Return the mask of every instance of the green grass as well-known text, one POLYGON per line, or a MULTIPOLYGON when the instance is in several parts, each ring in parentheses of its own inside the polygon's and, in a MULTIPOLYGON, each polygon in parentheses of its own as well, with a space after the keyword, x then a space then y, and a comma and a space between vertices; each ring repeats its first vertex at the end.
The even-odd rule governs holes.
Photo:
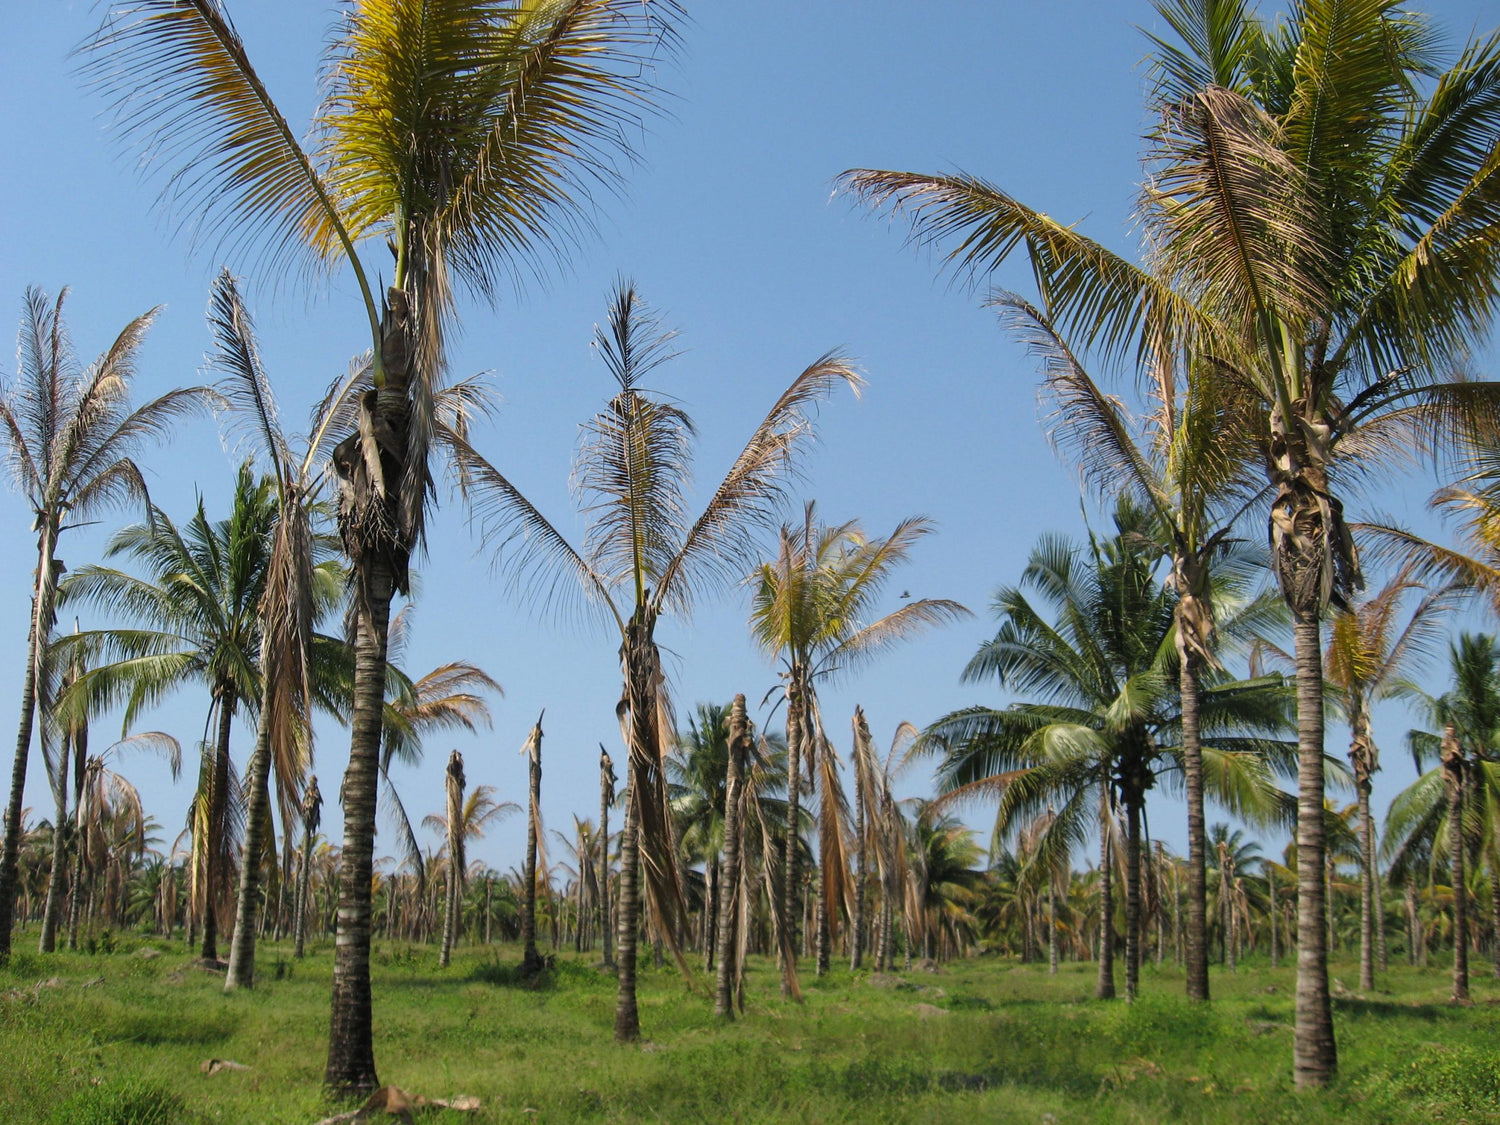
MULTIPOLYGON (((1061 974, 990 957, 883 979, 839 970, 824 982, 809 980, 803 1006, 781 1002, 773 965, 752 963, 746 1017, 724 1027, 712 1019, 709 978, 686 984, 676 970, 644 967, 639 981, 644 1044, 621 1049, 611 1042, 615 982, 585 959, 561 953, 556 968, 536 982, 517 978, 515 947, 460 951, 449 970, 438 970, 435 949, 381 943, 375 952, 376 1056, 382 1081, 435 1098, 467 1093, 483 1100, 481 1114, 435 1114, 431 1122, 789 1121, 848 1122, 1254 1122, 1500 1122, 1500 988, 1484 970, 1474 974, 1475 1007, 1451 1009, 1445 972, 1393 966, 1374 995, 1335 1001, 1341 1072, 1330 1091, 1300 1095, 1291 1088, 1292 971, 1253 963, 1236 974, 1215 973, 1213 1005, 1187 1005, 1180 971, 1147 966, 1139 1003, 1092 1001, 1093 965, 1065 965, 1061 974)), ((284 947, 263 948, 257 989, 225 997, 220 976, 194 968, 182 946, 156 943, 163 956, 143 960, 128 938, 112 954, 16 955, 0 975, 0 1100, 7 1121, 83 1125, 189 1125, 222 1121, 309 1124, 337 1109, 319 1087, 326 1050, 331 945, 293 965, 284 947), (205 1074, 203 1062, 231 1058, 251 1069, 205 1074)), ((1331 972, 1346 983, 1357 978, 1356 966, 1338 962, 1331 972)))

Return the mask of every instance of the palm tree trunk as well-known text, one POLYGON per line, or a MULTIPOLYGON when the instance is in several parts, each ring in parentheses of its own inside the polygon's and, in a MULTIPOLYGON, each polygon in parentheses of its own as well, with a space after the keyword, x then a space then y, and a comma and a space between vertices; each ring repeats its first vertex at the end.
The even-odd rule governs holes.
POLYGON ((269 784, 270 758, 269 686, 263 690, 256 745, 250 768, 250 789, 247 807, 246 835, 242 857, 236 921, 225 985, 226 993, 241 987, 253 988, 256 941, 255 923, 260 880, 260 858, 266 843, 265 831, 270 819, 269 784))
POLYGON ((227 873, 223 871, 221 861, 227 848, 226 834, 230 772, 229 746, 235 703, 234 689, 221 684, 216 692, 219 715, 218 737, 213 762, 209 803, 208 836, 204 843, 205 875, 205 890, 203 898, 204 923, 200 956, 204 962, 217 962, 220 907, 227 904, 228 896, 220 893, 220 885, 227 873))
POLYGON ((639 863, 636 772, 630 768, 627 779, 625 818, 621 834, 621 865, 618 910, 618 988, 614 1038, 618 1042, 633 1042, 639 1038, 639 1019, 636 998, 637 951, 640 909, 639 890, 639 863))
POLYGON ((528 824, 524 871, 524 882, 521 922, 521 937, 523 946, 522 973, 529 974, 539 971, 543 964, 536 945, 536 893, 538 837, 540 811, 539 807, 542 770, 540 759, 541 751, 541 731, 539 718, 537 726, 533 728, 534 744, 529 755, 529 785, 528 824))
POLYGON ((1325 853, 1324 825, 1323 690, 1319 613, 1315 609, 1294 609, 1295 654, 1299 743, 1297 840, 1298 846, 1298 953, 1294 1034, 1294 1072, 1297 1087, 1326 1086, 1338 1069, 1328 979, 1323 873, 1325 853))
POLYGON ((1126 996, 1128 1001, 1134 1001, 1138 995, 1141 958, 1141 815, 1139 797, 1132 793, 1126 799, 1127 833, 1126 854, 1126 996))
POLYGON ((1096 987, 1096 999, 1113 999, 1116 994, 1113 967, 1114 949, 1112 885, 1111 813, 1108 768, 1102 768, 1100 824, 1101 835, 1100 856, 1100 920, 1098 973, 1096 987))
POLYGON ((738 920, 742 857, 743 816, 741 811, 744 770, 749 748, 748 722, 744 694, 736 694, 731 709, 728 734, 728 758, 726 782, 723 865, 719 904, 715 1016, 732 1020, 734 1012, 734 987, 737 976, 738 920))
POLYGON ((1183 650, 1180 665, 1181 718, 1188 831, 1188 893, 1186 989, 1188 998, 1193 1001, 1207 1001, 1210 997, 1208 973, 1206 886, 1206 837, 1201 748, 1199 729, 1199 695, 1201 658, 1185 646, 1179 646, 1183 650))
POLYGON ((1359 805, 1361 861, 1361 922, 1360 991, 1370 992, 1375 989, 1374 956, 1376 916, 1375 909, 1375 890, 1376 874, 1373 826, 1370 813, 1370 778, 1362 775, 1356 779, 1359 805))
POLYGON ((793 667, 787 690, 788 799, 783 878, 783 900, 782 921, 789 931, 781 944, 784 962, 781 989, 782 999, 792 997, 792 978, 798 946, 798 924, 800 917, 799 889, 800 804, 802 745, 806 717, 804 713, 806 694, 799 667, 793 667))
POLYGON ((350 758, 341 793, 344 815, 344 836, 340 859, 335 955, 331 1005, 329 1053, 324 1078, 326 1086, 341 1093, 367 1093, 378 1086, 373 1050, 370 966, 373 856, 390 608, 394 590, 393 564, 383 551, 373 550, 364 558, 355 560, 358 607, 350 758))
POLYGON ((444 925, 440 953, 439 966, 444 969, 449 965, 454 944, 457 938, 465 860, 464 852, 463 795, 465 780, 461 755, 457 750, 452 750, 445 772, 447 844, 448 848, 448 865, 444 925))
POLYGON ((57 760, 56 808, 54 818, 53 849, 47 896, 38 951, 44 954, 53 953, 56 947, 56 935, 61 916, 65 887, 67 825, 68 781, 71 768, 71 736, 65 732, 57 760))
POLYGON ((1463 833, 1464 764, 1462 750, 1451 724, 1445 728, 1441 752, 1441 760, 1448 791, 1448 815, 1449 845, 1454 911, 1452 1004, 1467 1004, 1471 1002, 1469 986, 1467 936, 1466 860, 1463 833))
POLYGON ((1500 880, 1494 868, 1494 860, 1492 856, 1491 863, 1490 881, 1491 903, 1491 919, 1493 939, 1492 946, 1493 975, 1496 979, 1500 979, 1500 880))
POLYGON ((57 530, 52 519, 44 518, 39 532, 38 563, 35 579, 20 716, 9 799, 5 816, 3 842, 0 846, 0 965, 9 959, 14 905, 18 887, 21 820, 29 754, 36 709, 36 694, 43 657, 52 626, 57 576, 63 565, 53 558, 57 530))
POLYGON ((302 804, 302 815, 304 834, 295 905, 294 931, 295 935, 294 957, 300 959, 304 957, 306 932, 310 910, 309 894, 313 846, 319 824, 322 801, 315 774, 313 775, 304 794, 302 804))
POLYGON ((1059 965, 1059 954, 1056 912, 1056 896, 1055 889, 1049 877, 1047 896, 1048 908, 1048 941, 1049 975, 1057 976, 1059 965))
POLYGON ((1270 909, 1270 954, 1271 966, 1274 970, 1279 967, 1279 912, 1277 900, 1276 883, 1274 873, 1268 873, 1267 879, 1268 885, 1270 909))
POLYGON ((614 799, 615 777, 611 760, 601 743, 600 751, 601 781, 600 849, 600 889, 599 918, 603 952, 602 963, 607 968, 614 968, 613 933, 611 924, 608 810, 614 799))
MULTIPOLYGON (((862 967, 863 955, 863 946, 866 940, 867 867, 868 859, 866 832, 866 807, 864 786, 860 782, 860 775, 856 769, 855 781, 856 801, 856 817, 855 836, 856 842, 854 912, 851 928, 850 943, 851 947, 850 962, 851 971, 857 971, 862 967)), ((863 721, 862 713, 858 718, 863 721)))

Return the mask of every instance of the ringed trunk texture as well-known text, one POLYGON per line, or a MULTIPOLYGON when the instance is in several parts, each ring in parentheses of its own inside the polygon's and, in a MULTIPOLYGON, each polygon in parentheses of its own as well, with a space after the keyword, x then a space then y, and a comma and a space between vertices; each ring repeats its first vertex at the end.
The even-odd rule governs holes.
POLYGON ((18 887, 18 870, 24 790, 36 708, 36 692, 38 675, 53 621, 57 577, 63 565, 53 557, 57 529, 51 519, 45 519, 39 534, 38 565, 32 604, 20 715, 9 797, 5 816, 3 842, 0 846, 0 965, 9 959, 14 903, 18 887))
POLYGON ((318 829, 322 801, 315 776, 311 776, 302 803, 304 834, 295 905, 294 931, 295 935, 294 958, 301 959, 305 954, 305 941, 309 908, 309 893, 313 845, 318 829))
POLYGON ((781 992, 783 1000, 792 998, 794 990, 792 982, 798 946, 798 923, 802 912, 799 901, 800 879, 799 869, 801 764, 803 733, 806 723, 805 708, 806 696, 799 669, 794 668, 788 684, 787 708, 788 780, 787 822, 783 871, 783 923, 787 928, 786 940, 781 943, 783 962, 781 992))
POLYGON ((606 968, 615 968, 611 920, 608 809, 614 801, 614 786, 616 780, 610 757, 601 744, 601 805, 600 828, 600 893, 599 914, 603 952, 602 962, 606 968))
POLYGON ((1316 609, 1294 609, 1295 652, 1299 741, 1297 842, 1298 848, 1297 932, 1298 938, 1294 1042, 1294 1077, 1298 1087, 1322 1087, 1336 1074, 1337 1058, 1328 981, 1324 883, 1325 864, 1323 687, 1319 615, 1316 609))
POLYGON ((204 962, 217 962, 220 913, 228 904, 228 895, 220 892, 225 876, 221 861, 225 856, 224 836, 226 825, 230 768, 229 751, 232 723, 236 699, 232 688, 222 687, 218 693, 219 727, 212 773, 208 827, 208 838, 204 843, 205 876, 203 901, 204 923, 200 956, 204 962))
POLYGON ((370 975, 373 859, 379 755, 381 742, 390 605, 395 590, 390 562, 378 554, 358 562, 359 608, 355 648, 355 674, 350 758, 341 793, 345 824, 340 866, 329 1050, 324 1080, 329 1089, 343 1093, 367 1093, 378 1086, 372 1039, 372 1001, 370 975))
POLYGON ((1375 891, 1376 877, 1374 834, 1370 811, 1371 784, 1367 776, 1357 779, 1360 825, 1361 869, 1361 919, 1360 990, 1368 992, 1375 988, 1375 928, 1377 923, 1375 905, 1375 891))
POLYGON ((225 985, 226 993, 240 987, 252 988, 254 983, 257 902, 260 889, 260 858, 266 844, 266 828, 269 823, 270 726, 268 720, 268 708, 264 692, 256 745, 250 769, 251 774, 244 848, 242 855, 237 912, 225 985))
POLYGON ((1189 650, 1183 654, 1180 667, 1181 716, 1188 831, 1188 911, 1186 941, 1186 993, 1191 1001, 1206 1001, 1210 999, 1208 971, 1206 884, 1206 836, 1201 748, 1199 729, 1199 691, 1201 667, 1200 658, 1189 650))
POLYGON ((749 749, 749 735, 744 694, 736 694, 732 705, 729 723, 729 737, 725 808, 723 869, 719 897, 715 1015, 726 1020, 733 1019, 735 986, 738 976, 738 922, 740 909, 743 819, 740 806, 745 766, 749 749))
POLYGON ((1464 764, 1462 748, 1457 739, 1453 727, 1450 723, 1445 728, 1441 750, 1441 757, 1448 797, 1449 844, 1454 911, 1452 991, 1451 1002, 1455 1004, 1467 1004, 1471 1002, 1469 986, 1466 875, 1466 860, 1462 826, 1464 787, 1464 764))
POLYGON ((633 769, 627 780, 625 819, 621 835, 621 866, 618 911, 618 989, 614 1035, 617 1042, 633 1042, 639 1038, 639 1020, 636 996, 636 974, 640 903, 639 898, 639 864, 637 798, 633 769))
POLYGON ((523 877, 525 881, 521 919, 521 936, 523 947, 522 972, 529 974, 539 971, 543 963, 536 946, 536 890, 539 806, 542 769, 540 759, 540 724, 534 729, 535 743, 529 755, 529 781, 528 826, 523 877))
POLYGON ((1103 780, 1100 817, 1101 840, 1100 851, 1100 925, 1098 971, 1096 986, 1096 999, 1114 999, 1116 995, 1113 967, 1114 953, 1112 882, 1112 854, 1110 824, 1111 818, 1108 773, 1106 769, 1103 780))
POLYGON ((452 750, 445 772, 448 861, 444 925, 440 955, 440 967, 446 968, 450 962, 452 950, 457 938, 465 861, 463 841, 463 794, 465 783, 462 759, 458 751, 452 750))
POLYGON ((57 799, 54 818, 53 853, 39 946, 39 953, 47 954, 55 951, 57 931, 61 918, 66 882, 66 860, 68 780, 71 767, 71 737, 66 734, 58 756, 58 770, 57 799))
POLYGON ((1132 794, 1126 801, 1127 830, 1126 857, 1126 999, 1133 1002, 1138 995, 1141 958, 1141 862, 1141 820, 1139 799, 1132 794))

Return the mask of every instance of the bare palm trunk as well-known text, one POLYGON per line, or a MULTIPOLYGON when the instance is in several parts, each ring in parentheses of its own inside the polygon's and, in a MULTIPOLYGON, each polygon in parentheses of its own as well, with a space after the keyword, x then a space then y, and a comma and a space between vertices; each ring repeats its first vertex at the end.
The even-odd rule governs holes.
POLYGON ((395 589, 390 561, 377 552, 355 563, 359 598, 350 758, 341 791, 345 827, 339 867, 339 887, 331 1009, 329 1054, 324 1079, 326 1086, 341 1093, 366 1093, 378 1085, 373 1053, 370 960, 373 861, 379 757, 381 742, 390 605, 395 589))
POLYGON ((1450 724, 1445 728, 1441 750, 1441 761, 1448 793, 1448 828, 1454 915, 1452 990, 1451 1003, 1466 1004, 1471 1003, 1468 967, 1468 942, 1465 845, 1463 834, 1464 763, 1462 749, 1455 735, 1454 727, 1450 724))
POLYGON ((239 987, 252 988, 254 983, 257 902, 260 888, 260 859, 266 843, 266 831, 270 818, 269 783, 270 757, 269 687, 263 691, 256 746, 250 767, 250 789, 247 808, 246 835, 242 857, 236 920, 224 990, 232 991, 239 987))
POLYGON ((457 938, 465 860, 463 834, 463 792, 465 784, 462 757, 456 749, 450 755, 445 774, 448 862, 444 924, 439 964, 444 969, 450 964, 452 950, 457 938))
POLYGON ((1098 973, 1096 987, 1096 999, 1113 999, 1116 995, 1113 966, 1114 954, 1112 879, 1111 814, 1108 770, 1104 767, 1101 782, 1102 791, 1100 817, 1101 842, 1100 849, 1100 921, 1098 973))
POLYGON ((1188 998, 1193 1001, 1207 1001, 1210 997, 1208 970, 1206 888, 1206 838, 1201 748, 1199 729, 1199 694, 1201 658, 1189 650, 1185 650, 1180 665, 1181 716, 1188 831, 1188 887, 1186 989, 1188 998))
MULTIPOLYGON (((850 962, 851 971, 857 971, 862 967, 864 946, 866 939, 867 922, 868 842, 866 836, 866 799, 865 788, 860 782, 860 775, 856 768, 855 780, 856 802, 856 817, 855 836, 856 842, 854 912, 851 928, 850 943, 851 947, 850 962)), ((863 722, 863 714, 859 713, 858 721, 863 722)))
POLYGON ((1297 843, 1298 847, 1297 942, 1298 950, 1294 1037, 1294 1072, 1297 1087, 1326 1086, 1338 1069, 1328 979, 1323 871, 1325 862, 1323 730, 1323 689, 1319 615, 1318 611, 1294 608, 1295 653, 1299 742, 1297 843))
POLYGON ((734 987, 738 974, 737 964, 739 904, 741 878, 743 819, 741 807, 744 776, 749 749, 749 737, 744 694, 736 694, 729 718, 728 759, 726 783, 723 866, 719 906, 715 1015, 726 1020, 734 1017, 734 987))
POLYGON ((1271 966, 1274 970, 1279 967, 1280 950, 1279 945, 1279 910, 1277 896, 1275 876, 1272 872, 1267 878, 1269 894, 1270 924, 1270 954, 1271 966))
POLYGON ((18 886, 18 871, 24 790, 35 716, 38 680, 53 621, 57 579, 63 564, 53 558, 57 529, 52 520, 44 520, 39 532, 38 563, 35 579, 20 716, 9 799, 5 816, 3 842, 0 846, 0 965, 9 959, 14 906, 18 886))
POLYGON ((298 889, 296 895, 294 926, 294 957, 301 960, 305 954, 305 941, 309 911, 309 894, 313 845, 319 824, 322 799, 318 788, 316 776, 311 776, 302 803, 304 836, 298 878, 298 889))
POLYGON ((605 968, 615 967, 613 949, 613 931, 611 923, 608 809, 614 801, 614 788, 616 780, 611 760, 601 743, 600 750, 601 792, 599 885, 600 889, 599 916, 603 953, 602 961, 605 968))
POLYGON ((806 723, 805 707, 806 695, 799 668, 794 666, 788 683, 787 694, 788 791, 787 820, 783 869, 783 900, 782 920, 787 929, 786 940, 781 942, 784 963, 781 985, 782 999, 790 999, 793 993, 792 979, 798 946, 798 923, 801 911, 799 899, 800 882, 799 871, 801 765, 803 734, 806 723))
POLYGON ((67 842, 69 835, 67 824, 68 782, 71 767, 71 736, 66 732, 57 759, 56 805, 54 818, 53 849, 47 896, 38 951, 45 954, 55 952, 57 930, 60 922, 65 894, 67 842))
POLYGON ((1127 831, 1126 852, 1126 995, 1127 1001, 1134 1001, 1138 995, 1141 952, 1141 819, 1139 798, 1132 794, 1126 798, 1127 831))
POLYGON ((1049 975, 1057 976, 1059 965, 1059 954, 1056 912, 1056 898, 1055 889, 1049 877, 1047 896, 1048 912, 1048 941, 1049 975))
POLYGON ((540 810, 539 806, 542 770, 541 761, 541 729, 539 720, 533 731, 533 739, 529 745, 529 782, 528 825, 524 869, 524 883, 521 922, 521 937, 523 946, 522 973, 533 974, 542 968, 543 963, 536 946, 536 899, 537 857, 540 810))
POLYGON ((1493 965, 1492 974, 1495 979, 1500 979, 1500 879, 1494 869, 1494 860, 1492 856, 1490 877, 1492 942, 1492 959, 1493 965))
POLYGON ((621 866, 618 911, 618 989, 614 1039, 619 1042, 631 1042, 639 1039, 639 1019, 636 998, 636 975, 640 904, 639 897, 639 865, 637 799, 634 770, 631 770, 627 781, 625 819, 621 834, 621 866))
POLYGON ((1371 992, 1375 987, 1375 928, 1377 923, 1375 905, 1376 868, 1373 827, 1370 810, 1370 779, 1366 776, 1356 778, 1359 806, 1361 862, 1361 920, 1360 991, 1371 992))
POLYGON ((225 835, 227 830, 228 792, 230 780, 229 745, 236 699, 233 689, 222 685, 216 693, 219 712, 219 728, 212 768, 208 823, 208 838, 204 841, 205 887, 203 898, 204 921, 200 957, 205 962, 217 962, 219 925, 221 908, 227 905, 228 895, 220 890, 227 874, 222 868, 228 845, 225 835))

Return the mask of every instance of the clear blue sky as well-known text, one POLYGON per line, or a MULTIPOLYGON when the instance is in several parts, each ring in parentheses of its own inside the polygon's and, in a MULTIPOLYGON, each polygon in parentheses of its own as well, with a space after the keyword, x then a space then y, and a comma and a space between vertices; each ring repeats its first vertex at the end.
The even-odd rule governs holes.
MULTIPOLYGON (((602 200, 597 233, 541 283, 503 289, 500 307, 464 307, 453 372, 490 371, 505 407, 475 441, 559 525, 582 538, 566 486, 579 424, 604 402, 611 383, 587 346, 614 278, 626 274, 680 332, 685 353, 652 381, 682 402, 700 428, 697 478, 706 495, 777 394, 808 361, 834 347, 857 358, 870 383, 861 402, 843 394, 825 407, 803 490, 830 522, 856 517, 875 535, 920 512, 940 525, 890 591, 960 599, 978 616, 899 650, 822 696, 825 717, 843 748, 854 703, 862 701, 882 745, 902 719, 922 724, 959 705, 1003 702, 997 692, 958 684, 959 669, 994 626, 987 607, 995 586, 1014 581, 1040 533, 1084 531, 1078 486, 1049 450, 1034 401, 1035 371, 974 295, 939 278, 935 259, 903 248, 902 233, 830 196, 833 178, 846 167, 975 172, 1120 251, 1132 251, 1145 44, 1136 27, 1155 20, 1144 0, 757 2, 694 5, 679 59, 662 70, 669 113, 652 123, 623 196, 602 200)), ((153 204, 153 192, 104 132, 100 99, 81 87, 70 53, 98 18, 85 0, 11 5, 0 51, 0 149, 10 156, 1 185, 0 329, 18 321, 24 287, 72 288, 66 315, 80 354, 96 356, 133 315, 158 304, 165 308, 146 346, 137 391, 142 397, 196 381, 207 339, 203 315, 217 259, 153 204)), ((597 817, 597 742, 618 757, 616 641, 551 619, 493 577, 452 497, 437 511, 406 666, 416 674, 456 658, 478 662, 506 687, 491 732, 430 740, 424 770, 403 772, 399 783, 414 818, 441 807, 445 751, 460 748, 471 784, 495 784, 504 799, 525 800, 525 768, 517 752, 538 710, 547 708, 543 813, 550 828, 570 830, 572 814, 597 817)), ((347 278, 311 292, 292 280, 246 275, 245 287, 285 418, 293 426, 368 337, 362 310, 347 278)), ((679 709, 743 691, 754 705, 776 683, 774 669, 747 644, 745 598, 737 594, 660 628, 679 709)), ((332 6, 304 0, 241 0, 230 5, 253 61, 292 122, 308 121, 332 6)), ((236 460, 206 420, 143 458, 156 502, 179 520, 189 517, 198 491, 222 514, 236 460)), ((0 701, 19 698, 33 549, 29 514, 14 493, 0 493, 0 519, 11 541, 0 565, 0 701)), ((169 843, 182 826, 192 780, 174 784, 156 764, 122 758, 169 843)), ((340 838, 336 792, 348 751, 345 731, 321 723, 316 768, 326 799, 324 830, 340 838)), ((144 723, 193 744, 201 736, 207 693, 189 687, 144 723)), ((1377 733, 1388 765, 1375 790, 1379 809, 1413 776, 1399 748, 1408 718, 1393 710, 1377 733)), ((1429 3, 1455 38, 1494 24, 1497 9, 1477 0, 1429 3)), ((1415 520, 1433 483, 1430 472, 1381 487, 1380 508, 1415 520)), ((519 864, 523 828, 516 818, 471 853, 502 869, 519 864)), ((96 559, 107 528, 65 535, 59 555, 74 567, 96 559)), ((1153 806, 1152 833, 1182 849, 1181 808, 1163 799, 1153 806)), ((50 817, 50 796, 35 752, 26 803, 50 817)), ((237 767, 247 758, 254 734, 242 724, 233 743, 237 767)), ((1020 266, 994 282, 1026 293, 1030 280, 1020 266)), ((920 764, 905 783, 912 794, 929 789, 920 764)), ((1344 732, 1331 727, 1329 749, 1342 753, 1344 732)), ((95 738, 111 738, 119 722, 103 721, 95 738)), ((392 852, 384 827, 376 854, 392 852)))

